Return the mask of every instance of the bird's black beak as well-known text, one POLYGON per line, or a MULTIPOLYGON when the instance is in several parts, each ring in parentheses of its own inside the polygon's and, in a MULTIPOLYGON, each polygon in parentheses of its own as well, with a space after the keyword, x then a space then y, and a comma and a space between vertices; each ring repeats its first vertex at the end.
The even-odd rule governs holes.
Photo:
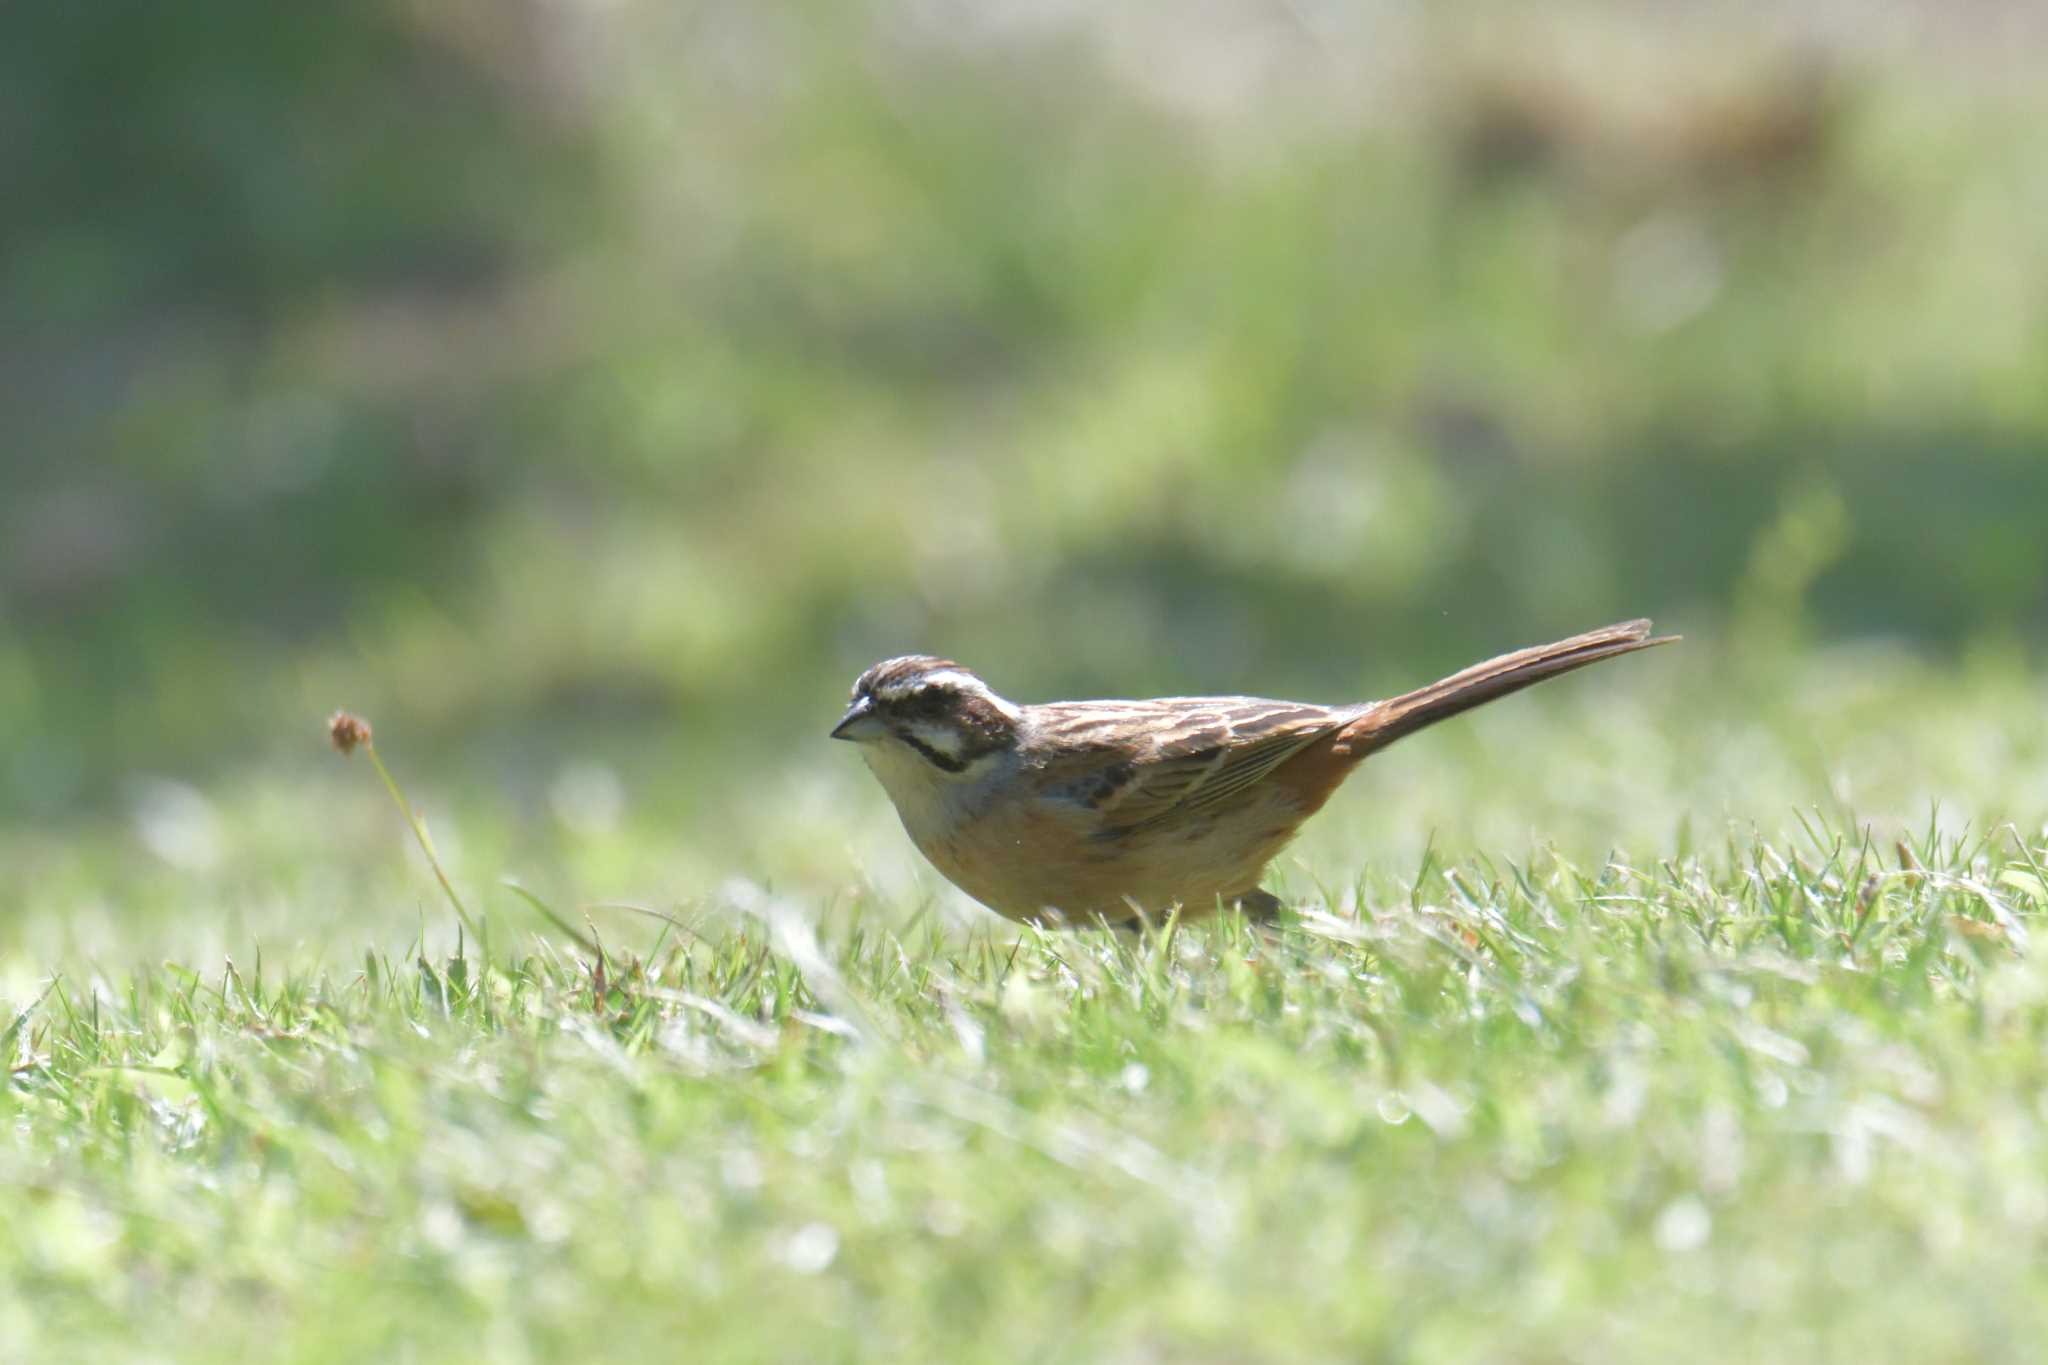
POLYGON ((875 706, 871 697, 863 696, 854 701, 845 714, 831 732, 832 738, 857 742, 877 738, 883 733, 883 724, 875 712, 875 706))

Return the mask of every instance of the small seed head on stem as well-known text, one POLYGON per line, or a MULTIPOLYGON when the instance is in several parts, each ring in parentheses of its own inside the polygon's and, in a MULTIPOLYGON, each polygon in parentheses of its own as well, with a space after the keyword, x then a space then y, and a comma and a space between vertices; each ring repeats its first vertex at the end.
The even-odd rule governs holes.
POLYGON ((370 744, 372 737, 372 727, 363 719, 344 710, 335 712, 328 721, 328 734, 333 747, 344 756, 350 755, 357 746, 370 744))

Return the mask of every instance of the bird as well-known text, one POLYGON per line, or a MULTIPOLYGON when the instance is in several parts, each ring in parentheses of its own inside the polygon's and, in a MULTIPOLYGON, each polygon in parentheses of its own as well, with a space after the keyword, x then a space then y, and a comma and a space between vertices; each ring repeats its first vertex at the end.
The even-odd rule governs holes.
POLYGON ((1021 705, 1000 696, 978 675, 948 658, 917 654, 885 659, 861 673, 831 737, 856 743, 922 856, 963 892, 1008 919, 1041 925, 1130 927, 1234 907, 1252 919, 1271 919, 1283 907, 1261 884, 1267 866, 1364 758, 1424 727, 1594 662, 1674 642, 1678 636, 1653 637, 1649 620, 1633 620, 1498 656, 1394 698, 1335 706, 1241 696, 1071 701, 1021 705))

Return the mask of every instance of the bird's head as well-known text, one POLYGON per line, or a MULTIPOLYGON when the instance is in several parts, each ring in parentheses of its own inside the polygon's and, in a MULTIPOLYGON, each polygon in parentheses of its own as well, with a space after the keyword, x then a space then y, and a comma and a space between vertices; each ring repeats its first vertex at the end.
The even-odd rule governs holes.
POLYGON ((966 775, 984 760, 1016 745, 1020 710, 994 693, 979 677, 952 661, 922 654, 888 659, 871 667, 855 681, 848 710, 831 733, 832 737, 871 746, 871 761, 893 750, 928 766, 934 775, 952 778, 966 775))

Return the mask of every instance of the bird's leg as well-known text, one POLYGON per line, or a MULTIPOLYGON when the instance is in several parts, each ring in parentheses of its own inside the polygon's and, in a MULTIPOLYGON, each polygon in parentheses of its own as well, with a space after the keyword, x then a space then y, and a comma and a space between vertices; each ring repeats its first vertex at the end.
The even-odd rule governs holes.
POLYGON ((1255 922, 1270 922, 1278 917, 1283 905, 1278 897, 1263 889, 1256 888, 1237 897, 1235 903, 1248 920, 1255 922))

